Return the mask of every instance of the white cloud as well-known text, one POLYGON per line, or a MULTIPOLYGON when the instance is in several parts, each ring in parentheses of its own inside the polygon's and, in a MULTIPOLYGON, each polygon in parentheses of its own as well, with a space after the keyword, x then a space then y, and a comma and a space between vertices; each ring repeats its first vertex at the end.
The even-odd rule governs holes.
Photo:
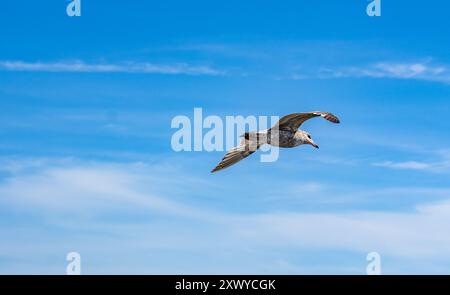
POLYGON ((24 209, 35 208, 53 213, 63 214, 67 213, 74 214, 93 214, 119 208, 123 206, 135 206, 148 209, 153 212, 162 212, 167 215, 176 215, 184 217, 201 217, 206 215, 197 209, 182 205, 160 196, 151 190, 139 191, 144 183, 151 186, 155 181, 152 177, 143 177, 139 172, 139 164, 125 165, 101 165, 85 163, 81 166, 72 161, 58 161, 55 166, 45 166, 46 160, 40 161, 31 161, 31 170, 26 171, 23 167, 23 161, 11 166, 15 169, 9 172, 20 171, 17 176, 10 177, 0 185, 1 202, 16 205, 24 209), (39 169, 35 169, 41 164, 45 165, 39 169))
POLYGON ((446 83, 450 83, 450 70, 448 66, 444 65, 434 65, 427 61, 428 62, 381 62, 375 63, 365 66, 352 66, 336 67, 332 68, 328 67, 324 67, 318 70, 318 78, 352 78, 350 77, 361 78, 365 77, 374 78, 408 79, 422 80, 446 83))
POLYGON ((0 69, 8 71, 19 71, 42 72, 68 72, 91 73, 135 73, 158 74, 170 74, 174 75, 178 74, 193 75, 207 75, 212 76, 223 75, 225 72, 206 66, 194 66, 182 63, 167 65, 148 63, 123 63, 119 64, 97 63, 87 63, 83 61, 61 62, 36 62, 14 61, 10 61, 0 61, 0 69))
MULTIPOLYGON (((277 248, 304 249, 334 249, 363 252, 375 250, 385 255, 404 257, 439 257, 450 260, 450 198, 449 189, 439 189, 438 193, 443 194, 446 199, 437 203, 418 203, 414 212, 399 212, 356 211, 343 213, 309 213, 297 212, 293 209, 284 212, 268 210, 264 213, 257 212, 244 214, 211 209, 200 206, 187 195, 159 195, 158 186, 174 187, 185 182, 182 172, 170 173, 171 178, 162 180, 154 177, 165 173, 160 168, 133 164, 107 164, 71 163, 63 162, 55 167, 49 166, 44 161, 41 169, 25 172, 22 168, 0 184, 1 201, 3 208, 14 208, 41 214, 59 226, 67 226, 80 229, 86 221, 85 216, 90 216, 88 228, 132 239, 131 234, 137 239, 128 243, 163 244, 179 239, 171 248, 200 247, 195 239, 203 240, 200 251, 210 250, 216 246, 218 235, 213 232, 220 229, 220 245, 233 252, 242 246, 260 250, 277 248), (123 226, 113 221, 109 224, 102 221, 95 222, 96 216, 137 212, 147 211, 151 221, 146 219, 140 224, 123 226), (194 230, 200 234, 187 237, 185 243, 181 243, 179 226, 189 231, 194 230), (146 234, 151 236, 151 240, 146 240, 136 231, 147 227, 146 234), (182 178, 179 183, 169 183, 178 179, 182 178)), ((419 189, 402 187, 401 193, 423 194, 423 199, 429 198, 435 189, 419 189)), ((322 191, 323 185, 312 182, 307 184, 305 192, 315 193, 322 191)), ((399 192, 392 188, 379 190, 378 194, 395 197, 399 192)), ((189 251, 199 251, 193 248, 189 251)))
POLYGON ((429 257, 438 256, 449 260, 450 254, 450 237, 446 234, 450 229, 449 207, 447 203, 424 206, 425 209, 418 208, 417 212, 408 213, 392 212, 356 212, 348 214, 323 214, 319 213, 305 214, 297 213, 285 214, 271 214, 256 216, 246 219, 240 230, 257 243, 302 248, 308 247, 326 249, 343 249, 353 251, 367 252, 371 249, 387 255, 415 258, 421 256, 429 257))
POLYGON ((317 193, 323 191, 326 187, 326 185, 322 183, 311 181, 313 182, 306 182, 297 184, 293 186, 290 190, 292 190, 292 192, 299 193, 317 193))
POLYGON ((412 170, 420 170, 433 172, 444 173, 449 171, 450 167, 450 152, 447 150, 441 150, 433 153, 439 158, 434 160, 422 161, 404 161, 402 162, 386 161, 375 163, 373 163, 373 166, 395 169, 412 170))
POLYGON ((432 165, 428 163, 423 162, 411 161, 401 162, 383 161, 385 162, 375 163, 373 164, 374 166, 390 168, 396 169, 417 170, 424 170, 432 168, 432 165))

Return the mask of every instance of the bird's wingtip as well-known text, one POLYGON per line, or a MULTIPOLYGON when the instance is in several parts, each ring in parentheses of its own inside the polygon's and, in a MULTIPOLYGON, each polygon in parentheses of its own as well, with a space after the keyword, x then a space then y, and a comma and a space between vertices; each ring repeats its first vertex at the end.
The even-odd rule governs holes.
POLYGON ((333 123, 338 124, 340 123, 340 121, 338 117, 331 113, 325 113, 324 117, 323 115, 322 115, 325 119, 333 123))

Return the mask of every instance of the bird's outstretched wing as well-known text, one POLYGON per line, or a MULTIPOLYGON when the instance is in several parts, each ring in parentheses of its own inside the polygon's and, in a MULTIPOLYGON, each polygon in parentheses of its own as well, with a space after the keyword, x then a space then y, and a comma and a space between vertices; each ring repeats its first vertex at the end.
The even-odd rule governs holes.
POLYGON ((212 173, 221 170, 230 166, 234 164, 247 157, 256 151, 260 146, 257 142, 253 141, 243 138, 239 145, 229 150, 225 155, 219 164, 211 171, 212 173))
POLYGON ((295 131, 307 120, 316 117, 320 116, 333 123, 340 123, 339 119, 334 115, 330 113, 326 112, 314 111, 316 112, 300 113, 295 113, 282 117, 275 126, 270 129, 279 128, 279 130, 284 130, 295 131))

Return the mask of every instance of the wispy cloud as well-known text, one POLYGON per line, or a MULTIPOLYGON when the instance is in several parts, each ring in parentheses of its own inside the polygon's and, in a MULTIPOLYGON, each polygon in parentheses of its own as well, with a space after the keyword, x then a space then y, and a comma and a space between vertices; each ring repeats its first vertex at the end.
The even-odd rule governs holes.
POLYGON ((446 83, 450 83, 450 71, 448 65, 442 65, 430 64, 432 63, 427 61, 425 62, 380 62, 371 64, 364 66, 325 67, 319 69, 317 75, 320 78, 352 78, 350 77, 361 78, 365 77, 374 78, 408 79, 431 81, 446 83))
MULTIPOLYGON (((20 161, 15 165, 11 165, 9 172, 20 177, 13 176, 0 185, 1 202, 12 203, 28 208, 29 204, 51 212, 68 213, 66 212, 76 213, 81 207, 85 212, 101 212, 106 208, 119 208, 125 204, 133 204, 143 208, 146 208, 152 212, 162 212, 167 215, 174 215, 185 217, 207 218, 204 213, 192 207, 183 205, 160 196, 154 191, 140 190, 143 175, 138 171, 146 170, 141 163, 137 163, 126 165, 105 164, 101 165, 95 163, 79 165, 74 159, 62 159, 50 163, 48 159, 36 160, 26 166, 24 161, 20 161), (119 167, 124 168, 128 171, 121 172, 119 167)), ((148 184, 157 182, 162 183, 150 175, 149 177, 145 177, 148 184)))
POLYGON ((207 75, 212 76, 223 75, 225 72, 211 67, 202 65, 198 66, 191 65, 184 63, 179 63, 167 65, 148 63, 137 63, 133 62, 123 63, 87 63, 83 61, 59 62, 39 62, 11 61, 7 60, 5 61, 0 61, 0 70, 11 71, 45 72, 67 72, 90 73, 134 73, 157 74, 169 74, 174 75, 178 74, 191 75, 207 75))
MULTIPOLYGON (((192 196, 181 193, 160 195, 158 188, 162 186, 175 187, 165 180, 161 182, 153 176, 162 173, 161 168, 130 164, 74 163, 57 167, 45 164, 38 170, 27 171, 21 170, 0 183, 1 204, 3 208, 20 209, 35 215, 44 215, 47 225, 54 224, 69 230, 75 230, 84 237, 77 240, 78 248, 88 248, 96 254, 91 256, 90 264, 95 264, 96 257, 102 257, 104 247, 93 248, 88 237, 93 232, 101 232, 103 236, 97 238, 95 246, 113 243, 120 245, 115 251, 145 253, 150 249, 157 256, 158 251, 177 253, 184 251, 201 255, 215 255, 218 247, 225 253, 232 253, 233 260, 254 259, 270 256, 274 249, 292 249, 304 251, 311 249, 334 249, 364 253, 375 250, 384 255, 411 258, 424 257, 450 260, 450 239, 447 234, 449 230, 450 196, 447 189, 436 191, 447 197, 436 203, 418 203, 413 211, 407 212, 357 211, 342 213, 305 212, 270 210, 263 212, 234 213, 202 206, 185 205, 192 196), (124 223, 121 215, 141 216, 137 223, 130 222, 124 223), (104 218, 112 215, 112 219, 104 218)), ((16 246, 13 234, 0 227, 6 237, 1 247, 7 253, 16 252, 23 247, 23 240, 16 246)), ((46 233, 46 239, 40 238, 41 248, 51 252, 65 250, 63 246, 56 246, 51 243, 55 238, 46 233)), ((230 272, 241 269, 242 265, 236 263, 228 265, 222 260, 212 272, 224 271, 226 264, 230 272)), ((179 261, 162 261, 169 258, 166 254, 158 265, 171 265, 166 271, 171 274, 180 267, 179 261)), ((434 189, 420 190, 416 192, 429 200, 436 193, 434 189)), ((321 191, 322 184, 310 183, 304 193, 321 191)), ((382 194, 393 197, 400 192, 387 190, 382 194)), ((255 265, 250 271, 259 272, 265 267, 255 265)), ((414 187, 403 189, 405 193, 415 191, 414 187)), ((178 171, 178 176, 172 179, 183 178, 183 172, 178 171)), ((117 252, 112 251, 109 256, 116 256, 117 252)), ((101 273, 101 262, 97 268, 101 273)), ((207 267, 203 264, 195 263, 201 267, 207 267)), ((276 254, 272 259, 280 259, 276 254)))
POLYGON ((395 162, 389 161, 385 161, 383 162, 375 163, 373 164, 374 166, 390 168, 396 169, 417 170, 422 170, 429 169, 433 167, 433 165, 429 163, 415 161, 395 162))
POLYGON ((435 172, 448 172, 450 168, 450 152, 447 150, 440 150, 435 153, 438 159, 431 160, 413 161, 385 161, 373 163, 373 166, 388 168, 392 169, 413 170, 419 170, 435 172))

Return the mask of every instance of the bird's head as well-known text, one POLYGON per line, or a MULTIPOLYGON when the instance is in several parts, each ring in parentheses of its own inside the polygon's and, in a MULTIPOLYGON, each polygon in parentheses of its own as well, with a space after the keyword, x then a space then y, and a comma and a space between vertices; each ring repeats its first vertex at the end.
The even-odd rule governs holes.
POLYGON ((319 147, 313 140, 310 134, 306 132, 303 132, 303 139, 305 144, 308 144, 316 148, 320 148, 319 147))

